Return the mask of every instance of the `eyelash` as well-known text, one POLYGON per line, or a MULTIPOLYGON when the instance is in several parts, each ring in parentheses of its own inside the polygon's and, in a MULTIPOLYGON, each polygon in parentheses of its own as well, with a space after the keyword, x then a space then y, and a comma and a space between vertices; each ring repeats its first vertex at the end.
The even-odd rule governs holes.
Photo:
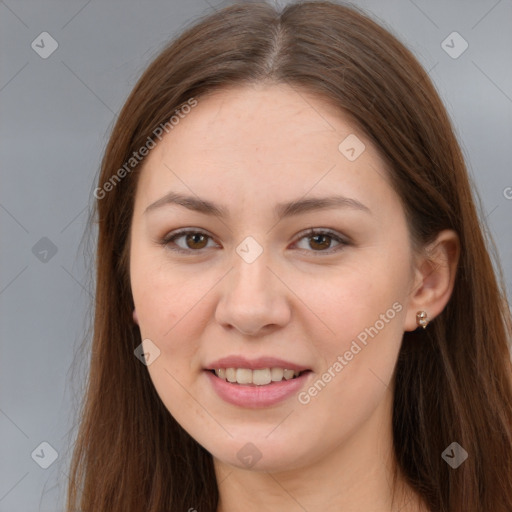
MULTIPOLYGON (((327 250, 317 250, 319 251, 302 249, 302 251, 319 255, 324 254, 331 254, 338 251, 351 244, 348 240, 341 237, 333 231, 325 229, 310 228, 305 232, 301 233, 297 241, 299 241, 305 238, 312 238, 313 236, 324 235, 339 243, 340 245, 327 250)), ((159 241, 160 245, 164 246, 170 250, 181 253, 188 254, 195 252, 199 253, 205 250, 206 248, 196 250, 190 249, 185 249, 178 247, 172 247, 169 245, 179 238, 180 238, 189 234, 200 234, 212 239, 212 237, 203 231, 195 229, 185 229, 166 235, 163 239, 159 241)))

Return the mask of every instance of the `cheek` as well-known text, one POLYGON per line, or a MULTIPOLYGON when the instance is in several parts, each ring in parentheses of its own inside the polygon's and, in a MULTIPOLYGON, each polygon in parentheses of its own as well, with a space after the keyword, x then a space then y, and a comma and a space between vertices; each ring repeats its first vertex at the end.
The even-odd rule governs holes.
POLYGON ((142 334, 148 337, 162 338, 166 333, 170 333, 174 327, 198 301, 201 295, 201 287, 199 279, 173 266, 153 249, 141 247, 132 247, 130 271, 133 300, 136 307, 142 334))
POLYGON ((313 338, 316 350, 321 356, 323 366, 313 385, 304 391, 301 403, 317 403, 312 407, 320 413, 335 402, 340 408, 332 414, 341 421, 349 421, 344 416, 346 411, 350 411, 355 422, 369 414, 380 400, 390 384, 401 343, 405 318, 405 302, 408 276, 404 274, 407 258, 398 254, 393 259, 380 256, 359 261, 337 273, 335 278, 325 281, 322 292, 318 291, 316 305, 321 317, 329 327, 329 333, 319 338, 313 338))
POLYGON ((197 373, 199 342, 201 338, 201 331, 204 327, 198 317, 203 315, 205 302, 200 300, 211 286, 197 277, 194 279, 181 273, 147 261, 147 265, 143 265, 143 260, 135 256, 133 260, 132 273, 132 293, 137 311, 142 339, 150 339, 158 348, 159 354, 147 368, 155 389, 168 410, 186 429, 191 428, 195 421, 208 423, 204 410, 199 405, 197 401, 193 400, 186 390, 191 388, 197 373), (193 420, 191 425, 188 420, 193 420))
POLYGON ((344 267, 337 272, 333 272, 329 279, 320 281, 316 278, 305 284, 304 294, 313 302, 311 306, 329 328, 334 347, 338 351, 349 346, 352 340, 359 338, 363 343, 369 329, 376 335, 374 326, 381 335, 385 331, 389 332, 391 323, 395 328, 394 333, 400 333, 404 298, 407 288, 407 280, 403 273, 403 266, 384 264, 376 259, 368 260, 368 264, 361 264, 344 267))
MULTIPOLYGON (((392 387, 391 382, 403 335, 404 309, 402 301, 397 300, 398 293, 385 287, 383 292, 377 294, 377 290, 383 290, 383 281, 368 279, 368 274, 357 277, 352 274, 349 291, 334 293, 337 287, 330 289, 337 301, 332 303, 331 315, 326 321, 335 333, 316 340, 316 348, 323 363, 316 376, 297 398, 305 414, 315 418, 315 424, 324 435, 331 435, 334 443, 337 436, 350 436, 372 415, 392 387)), ((329 442, 319 438, 319 443, 329 442)), ((339 285, 349 283, 340 281, 339 285)))
POLYGON ((218 272, 189 267, 172 265, 162 257, 158 257, 153 253, 137 249, 132 252, 131 273, 132 292, 138 318, 142 339, 149 339, 161 350, 158 359, 148 369, 157 390, 167 396, 180 392, 179 385, 187 386, 192 382, 199 368, 199 356, 200 342, 204 337, 203 333, 206 323, 211 319, 213 312, 208 297, 208 293, 219 279, 218 272))
POLYGON ((186 375, 190 370, 189 366, 193 363, 195 354, 199 346, 201 322, 196 320, 201 311, 201 304, 196 294, 184 292, 179 283, 174 282, 166 286, 163 280, 151 287, 151 281, 147 280, 143 288, 139 288, 139 294, 134 290, 134 297, 137 295, 136 304, 142 340, 148 338, 156 344, 160 351, 160 365, 164 365, 171 372, 177 376, 186 375))

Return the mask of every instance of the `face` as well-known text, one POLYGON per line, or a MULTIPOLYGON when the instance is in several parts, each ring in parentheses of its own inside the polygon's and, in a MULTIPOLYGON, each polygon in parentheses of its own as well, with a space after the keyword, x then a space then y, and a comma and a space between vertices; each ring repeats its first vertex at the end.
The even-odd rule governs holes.
POLYGON ((147 156, 139 178, 131 227, 130 272, 133 297, 145 350, 151 354, 147 369, 160 398, 178 423, 219 461, 243 468, 257 460, 258 469, 283 470, 305 466, 349 444, 389 402, 392 376, 402 338, 413 275, 413 257, 405 215, 398 197, 389 183, 384 163, 368 139, 340 113, 316 97, 281 84, 227 89, 197 100, 198 104, 147 156))

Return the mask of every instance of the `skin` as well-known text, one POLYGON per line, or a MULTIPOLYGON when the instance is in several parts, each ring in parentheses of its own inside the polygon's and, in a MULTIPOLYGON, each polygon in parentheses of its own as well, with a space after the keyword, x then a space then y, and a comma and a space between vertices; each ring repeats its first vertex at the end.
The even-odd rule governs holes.
POLYGON ((403 333, 417 328, 416 312, 426 310, 430 320, 440 313, 451 295, 459 247, 455 233, 445 230, 426 251, 414 252, 400 199, 389 183, 387 167, 366 136, 324 100, 285 85, 258 85, 229 88, 198 99, 198 105, 153 149, 145 160, 138 182, 131 229, 130 272, 135 309, 143 340, 150 339, 161 353, 147 368, 157 391, 168 410, 189 433, 213 455, 220 493, 219 512, 236 511, 243 502, 245 511, 360 511, 421 510, 417 498, 400 479, 394 507, 391 503, 393 373, 403 333), (219 357, 238 354, 251 358, 270 354, 311 368, 305 390, 350 348, 352 341, 397 302, 402 308, 308 404, 301 404, 295 395, 269 408, 253 409, 227 404, 214 392, 202 368, 219 357), (329 196, 334 193, 355 199, 367 206, 371 213, 347 207, 311 211, 277 221, 274 204, 298 199, 329 196), (144 213, 146 208, 172 190, 224 205, 230 216, 222 220, 171 203, 144 213), (198 241, 183 236, 173 243, 189 253, 177 253, 161 242, 166 235, 181 228, 195 228, 209 236, 198 241), (356 161, 349 161, 338 149, 339 143, 354 133, 366 146, 356 161), (248 264, 235 250, 248 235, 254 238, 264 251, 254 262, 248 264), (350 241, 345 244, 300 233, 309 228, 329 228, 350 241), (261 458, 249 469, 236 455, 246 442, 255 445, 261 458))

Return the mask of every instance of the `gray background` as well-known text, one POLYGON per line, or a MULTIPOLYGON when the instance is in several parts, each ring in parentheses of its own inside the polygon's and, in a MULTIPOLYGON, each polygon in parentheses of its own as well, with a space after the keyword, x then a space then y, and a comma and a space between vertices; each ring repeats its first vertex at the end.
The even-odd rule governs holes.
MULTIPOLYGON (((1 160, 0 221, 2 237, 0 275, 1 346, 0 365, 0 512, 58 511, 63 509, 67 470, 74 430, 75 413, 86 368, 85 355, 77 351, 89 327, 93 286, 92 269, 94 242, 84 236, 95 180, 110 128, 119 110, 142 70, 163 45, 194 19, 226 4, 210 0, 90 1, 0 0, 0 142, 1 160), (58 49, 44 60, 31 46, 33 41, 42 47, 40 34, 46 31, 58 42, 58 49), (46 470, 38 464, 50 462, 51 452, 42 442, 48 442, 59 455, 46 470)), ((512 294, 512 238, 510 226, 512 203, 511 143, 512 139, 512 0, 435 1, 417 0, 366 0, 354 2, 367 10, 413 50, 436 84, 455 125, 473 179, 482 199, 482 213, 495 240, 505 275, 509 298, 512 294), (455 30, 470 44, 459 58, 452 58, 440 44, 455 30)), ((461 40, 448 41, 452 52, 460 50, 461 40)), ((47 38, 44 52, 51 48, 47 38)))

